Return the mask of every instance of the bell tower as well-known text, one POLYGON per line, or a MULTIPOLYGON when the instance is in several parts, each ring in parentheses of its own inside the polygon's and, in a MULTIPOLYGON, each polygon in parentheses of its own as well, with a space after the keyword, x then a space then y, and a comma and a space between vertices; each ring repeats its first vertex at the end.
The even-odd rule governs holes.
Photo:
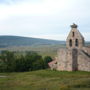
POLYGON ((77 28, 79 27, 77 25, 73 23, 73 25, 71 25, 71 30, 67 38, 66 43, 66 47, 69 49, 82 49, 82 48, 84 45, 84 38, 81 34, 77 28))

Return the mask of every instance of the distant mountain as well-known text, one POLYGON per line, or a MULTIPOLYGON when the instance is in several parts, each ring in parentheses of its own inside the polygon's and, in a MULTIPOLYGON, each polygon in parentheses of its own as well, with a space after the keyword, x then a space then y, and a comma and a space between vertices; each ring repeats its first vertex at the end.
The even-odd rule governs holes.
POLYGON ((90 41, 87 41, 86 44, 86 46, 90 46, 90 41))
POLYGON ((19 46, 26 46, 39 45, 48 45, 61 44, 65 44, 65 41, 58 41, 54 40, 42 39, 34 38, 30 37, 26 37, 14 36, 0 36, 0 46, 1 48, 4 47, 19 46))

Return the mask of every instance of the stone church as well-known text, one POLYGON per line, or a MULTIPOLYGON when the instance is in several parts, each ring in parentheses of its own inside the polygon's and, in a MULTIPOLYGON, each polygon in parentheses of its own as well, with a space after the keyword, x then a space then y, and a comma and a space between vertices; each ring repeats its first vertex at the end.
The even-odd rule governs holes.
POLYGON ((83 71, 90 71, 90 46, 87 46, 86 48, 84 38, 77 28, 78 26, 76 24, 72 24, 74 25, 71 25, 71 30, 67 38, 66 43, 66 48, 62 48, 58 50, 57 55, 57 57, 52 62, 48 63, 49 67, 53 70, 53 69, 61 71, 78 71, 76 70, 83 71))

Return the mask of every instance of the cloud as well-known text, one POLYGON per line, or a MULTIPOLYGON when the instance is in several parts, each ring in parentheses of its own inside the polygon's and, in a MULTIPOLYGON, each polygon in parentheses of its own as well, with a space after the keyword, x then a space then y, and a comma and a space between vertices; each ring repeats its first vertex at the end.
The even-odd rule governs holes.
POLYGON ((74 20, 76 19, 78 22, 80 18, 81 19, 88 17, 90 14, 89 12, 88 14, 88 5, 87 7, 84 7, 84 3, 85 5, 85 6, 87 5, 83 1, 82 3, 81 2, 81 0, 79 0, 77 3, 77 0, 72 0, 74 1, 70 0, 42 0, 44 1, 39 0, 38 3, 32 3, 35 2, 37 1, 35 0, 32 2, 32 0, 21 0, 23 1, 19 0, 20 1, 16 0, 4 0, 6 1, 10 3, 11 3, 11 4, 10 5, 2 4, 0 6, 0 10, 1 16, 0 14, 0 19, 8 18, 12 16, 53 16, 51 15, 55 16, 59 16, 57 17, 61 19, 64 18, 62 19, 66 18, 64 19, 70 19, 70 18, 74 20), (82 4, 82 5, 80 8, 79 6, 80 2, 82 4), (18 2, 16 3, 14 2, 18 2), (12 3, 14 3, 13 5, 12 3), (84 16, 83 14, 84 12, 84 16))
MULTIPOLYGON (((16 0, 17 1, 17 2, 16 4, 15 1, 15 0, 10 0, 6 0, 6 2, 11 3, 10 5, 2 4, 1 3, 0 8, 1 16, 0 14, 1 17, 5 16, 3 17, 7 16, 5 17, 9 16, 7 17, 14 16, 28 16, 26 15, 31 16, 42 16, 55 15, 59 12, 63 13, 65 9, 66 11, 68 7, 69 9, 68 2, 69 4, 68 0, 47 0, 43 0, 43 2, 40 2, 40 0, 39 1, 38 3, 32 3, 32 0, 25 0, 27 1, 23 0, 22 2, 19 2, 20 1, 22 1, 20 0, 18 1, 18 0, 16 0)), ((33 0, 35 1, 37 0, 33 0)), ((70 1, 72 0, 69 0, 70 1)))
MULTIPOLYGON (((89 26, 90 20, 90 9, 89 11, 90 5, 90 0, 83 0, 85 1, 79 0, 0 0, 0 33, 1 35, 5 34, 12 35, 35 36, 45 38, 57 39, 61 39, 61 36, 63 40, 65 39, 64 37, 70 30, 69 24, 70 25, 74 22, 79 25, 79 29, 83 34, 83 32, 88 33, 90 32, 90 24, 89 26)), ((88 35, 85 35, 88 40, 90 40, 90 37, 89 39, 88 35)))
MULTIPOLYGON (((64 33, 66 34, 50 34, 38 35, 32 35, 28 37, 42 38, 50 39, 57 40, 62 40, 66 41, 66 39, 68 35, 68 33, 64 33)), ((85 40, 90 41, 90 33, 82 33, 83 37, 84 35, 85 40)))
POLYGON ((85 39, 85 40, 90 41, 90 32, 86 32, 82 33, 85 39))
POLYGON ((44 40, 44 38, 48 39, 57 40, 64 40, 65 42, 67 34, 48 34, 46 35, 31 35, 31 37, 39 38, 43 38, 44 40))

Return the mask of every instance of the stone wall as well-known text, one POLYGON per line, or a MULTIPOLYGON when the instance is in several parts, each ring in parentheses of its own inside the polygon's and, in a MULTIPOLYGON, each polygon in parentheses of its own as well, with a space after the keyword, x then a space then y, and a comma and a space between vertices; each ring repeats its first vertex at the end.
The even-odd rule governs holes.
POLYGON ((90 47, 83 47, 83 49, 81 50, 83 50, 90 55, 90 47))
POLYGON ((72 50, 70 49, 71 50, 67 49, 59 49, 58 54, 57 60, 58 58, 57 63, 57 70, 62 71, 72 71, 72 50))
POLYGON ((66 69, 65 67, 66 61, 66 49, 59 49, 57 53, 57 70, 61 70, 62 71, 66 69))
POLYGON ((54 61, 50 63, 49 64, 51 68, 52 69, 56 68, 57 70, 62 71, 74 71, 78 70, 83 71, 90 71, 90 47, 85 47, 84 42, 85 44, 84 38, 77 28, 78 26, 76 24, 72 24, 74 25, 71 25, 71 30, 67 38, 66 43, 66 47, 64 50, 63 48, 58 50, 57 57, 56 61, 54 61))
POLYGON ((79 50, 78 61, 78 70, 83 71, 90 71, 90 57, 87 56, 84 52, 80 51, 79 50))
POLYGON ((75 48, 80 49, 84 46, 84 38, 79 31, 79 30, 76 29, 78 28, 72 28, 67 38, 66 43, 66 47, 69 48, 73 48, 71 49, 75 48), (76 45, 76 38, 78 41, 78 48, 76 45), (70 46, 70 40, 72 40, 72 46, 70 46), (74 32, 74 37, 73 35, 74 32))
POLYGON ((57 70, 62 71, 78 71, 76 70, 85 71, 90 71, 90 58, 84 51, 79 49, 80 50, 76 49, 60 49, 58 50, 57 61, 57 70))

